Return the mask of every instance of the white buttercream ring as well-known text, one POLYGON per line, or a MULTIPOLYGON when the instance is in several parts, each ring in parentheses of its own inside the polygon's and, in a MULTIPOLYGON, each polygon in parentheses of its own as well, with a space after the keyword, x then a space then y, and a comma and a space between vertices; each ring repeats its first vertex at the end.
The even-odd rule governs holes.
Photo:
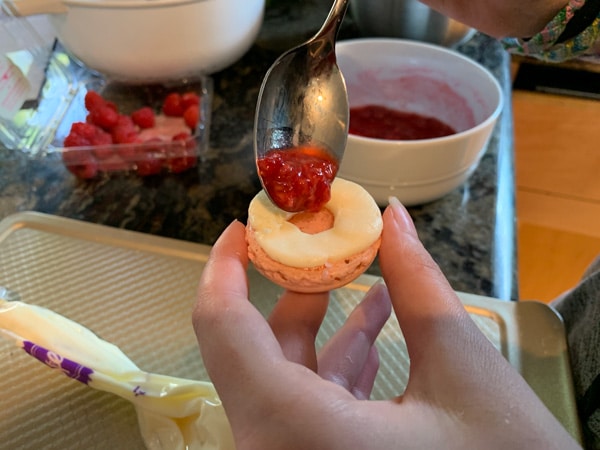
POLYGON ((281 210, 272 203, 265 192, 261 191, 250 203, 248 214, 248 225, 253 232, 254 239, 268 257, 283 265, 296 268, 314 268, 345 260, 363 252, 375 243, 379 241, 383 227, 380 209, 367 191, 357 184, 337 177, 331 186, 331 199, 325 206, 333 216, 332 228, 313 234, 306 233, 288 220, 295 214, 281 210))

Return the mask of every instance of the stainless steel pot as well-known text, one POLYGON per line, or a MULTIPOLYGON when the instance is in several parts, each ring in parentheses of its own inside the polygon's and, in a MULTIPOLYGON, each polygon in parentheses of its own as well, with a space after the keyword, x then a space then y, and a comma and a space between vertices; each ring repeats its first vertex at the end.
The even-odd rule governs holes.
POLYGON ((475 30, 434 10, 417 0, 350 0, 350 12, 361 33, 365 36, 388 37, 402 38, 423 41, 449 47, 455 46, 467 40, 474 34, 475 30))

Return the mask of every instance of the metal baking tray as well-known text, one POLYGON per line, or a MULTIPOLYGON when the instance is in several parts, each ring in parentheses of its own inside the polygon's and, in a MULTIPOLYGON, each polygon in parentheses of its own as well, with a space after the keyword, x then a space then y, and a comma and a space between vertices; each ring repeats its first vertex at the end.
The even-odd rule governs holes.
MULTIPOLYGON (((194 303, 198 279, 211 247, 32 212, 20 212, 0 221, 0 285, 17 293, 22 301, 43 306, 78 322, 118 347, 143 370, 184 378, 207 380, 191 324, 191 311, 194 303)), ((48 369, 6 340, 0 339, 0 438, 3 448, 35 449, 70 448, 103 449, 144 449, 135 412, 130 402, 107 393, 97 391, 48 369)), ((535 302, 507 302, 459 292, 467 309, 485 335, 520 372, 549 408, 572 434, 581 442, 563 323, 558 315, 547 305, 535 302)), ((395 319, 389 319, 378 341, 382 363, 373 394, 374 399, 400 395, 407 383, 409 362, 403 338, 395 319)), ((378 278, 366 274, 352 284, 333 292, 331 304, 318 340, 321 345, 343 322, 348 313, 378 278)), ((249 273, 253 303, 266 315, 272 307, 280 290, 251 269, 249 273)))

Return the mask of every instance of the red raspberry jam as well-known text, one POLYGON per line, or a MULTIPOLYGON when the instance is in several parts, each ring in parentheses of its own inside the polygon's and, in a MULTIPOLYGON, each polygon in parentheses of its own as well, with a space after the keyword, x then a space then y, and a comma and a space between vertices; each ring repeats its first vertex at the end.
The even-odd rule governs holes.
POLYGON ((394 110, 389 108, 375 105, 369 105, 350 109, 350 118, 349 133, 371 138, 391 140, 415 140, 436 138, 455 134, 456 130, 436 118, 408 112, 394 110))
POLYGON ((257 161, 258 172, 263 182, 265 190, 275 205, 288 212, 318 212, 331 198, 331 185, 339 168, 337 162, 325 149, 313 146, 303 146, 292 148, 270 150, 257 161))

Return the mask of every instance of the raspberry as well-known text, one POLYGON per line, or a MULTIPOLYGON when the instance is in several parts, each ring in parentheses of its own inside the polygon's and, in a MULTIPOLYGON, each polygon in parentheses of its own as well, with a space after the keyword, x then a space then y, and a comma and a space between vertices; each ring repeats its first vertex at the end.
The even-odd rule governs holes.
MULTIPOLYGON (((91 90, 85 94, 85 106, 88 111, 85 121, 73 123, 69 134, 64 141, 64 147, 92 147, 81 151, 63 152, 64 163, 68 170, 81 178, 91 178, 101 171, 127 170, 133 167, 141 176, 159 174, 165 169, 173 173, 178 173, 197 165, 196 142, 189 131, 174 135, 169 143, 158 137, 141 143, 140 129, 150 129, 149 135, 153 134, 152 129, 156 127, 155 135, 160 135, 165 124, 157 125, 155 112, 149 107, 141 107, 130 115, 120 114, 116 104, 103 98, 99 93, 91 90)), ((196 128, 199 120, 201 99, 199 95, 192 91, 182 94, 174 92, 167 95, 162 106, 162 112, 165 116, 176 117, 192 130, 196 128)))
POLYGON ((108 159, 112 157, 114 153, 113 149, 109 146, 95 146, 92 150, 93 155, 94 155, 97 160, 104 160, 108 159))
MULTIPOLYGON (((88 145, 96 134, 97 127, 91 123, 81 122, 76 122, 71 125, 69 136, 77 136, 82 139, 88 141, 83 145, 88 145)), ((68 146, 73 146, 71 145, 65 145, 68 146)))
POLYGON ((89 144, 89 140, 82 136, 77 134, 70 134, 65 138, 64 143, 64 147, 73 147, 88 146, 89 144))
POLYGON ((195 155, 197 147, 197 143, 195 139, 193 139, 191 134, 184 132, 175 135, 172 139, 173 142, 181 141, 181 147, 177 145, 174 147, 174 151, 171 153, 182 153, 186 155, 193 154, 195 155))
POLYGON ((142 176, 145 176, 158 174, 162 171, 162 167, 165 154, 164 142, 157 138, 147 141, 138 147, 138 159, 136 165, 137 173, 142 176))
POLYGON ((199 105, 191 105, 183 112, 183 117, 186 124, 189 128, 193 130, 197 127, 199 120, 199 105))
POLYGON ((107 130, 116 125, 119 119, 119 114, 110 106, 105 104, 97 108, 90 111, 89 117, 92 123, 106 130, 107 130))
POLYGON ((126 115, 120 114, 116 125, 114 126, 126 127, 130 128, 132 131, 136 131, 136 127, 135 124, 130 116, 126 115))
POLYGON ((93 146, 92 152, 97 159, 102 160, 110 158, 114 154, 114 150, 113 145, 112 136, 103 130, 99 129, 97 133, 90 144, 93 146))
POLYGON ((117 125, 111 131, 112 138, 114 143, 119 144, 126 144, 136 142, 138 135, 137 131, 129 128, 125 126, 121 126, 117 125))
POLYGON ((131 118, 133 122, 141 128, 152 128, 155 124, 155 115, 153 110, 149 107, 143 107, 131 113, 131 118))
POLYGON ((106 107, 118 113, 118 109, 117 105, 113 102, 105 99, 98 93, 94 91, 87 91, 84 100, 85 108, 90 112, 96 111, 102 108, 106 107))
POLYGON ((96 176, 98 171, 96 163, 92 161, 92 162, 84 164, 72 165, 67 165, 66 168, 76 176, 83 179, 90 179, 96 176))
POLYGON ((100 128, 96 128, 96 132, 90 141, 90 145, 97 146, 105 146, 113 144, 113 140, 111 135, 100 128))
POLYGON ((105 99, 105 106, 106 106, 114 111, 118 113, 119 111, 118 107, 115 102, 110 101, 106 101, 105 99))
POLYGON ((195 150, 195 146, 193 142, 188 146, 188 140, 190 139, 190 135, 186 133, 179 133, 172 138, 172 143, 168 157, 165 166, 172 173, 180 173, 197 165, 197 158, 194 151, 195 150))
POLYGON ((190 106, 194 105, 198 106, 200 103, 200 99, 199 95, 192 91, 191 92, 187 92, 181 95, 181 102, 184 110, 188 108, 190 106))
POLYGON ((172 137, 172 141, 181 141, 185 142, 192 136, 188 133, 182 132, 177 134, 172 137))
POLYGON ((84 100, 85 107, 88 111, 92 111, 105 104, 104 98, 98 93, 90 90, 91 91, 87 91, 84 100))
POLYGON ((90 179, 95 177, 98 171, 96 162, 90 154, 86 151, 71 151, 67 150, 62 153, 63 161, 67 169, 76 176, 83 179, 90 179))
POLYGON ((131 117, 126 115, 120 115, 116 125, 111 128, 110 132, 112 136, 113 142, 118 144, 122 144, 135 142, 137 138, 138 134, 138 130, 131 117))
POLYGON ((111 135, 107 133, 96 125, 84 122, 76 122, 72 124, 69 135, 65 138, 64 143, 64 147, 94 146, 92 145, 109 145, 113 143, 111 135))
POLYGON ((136 169, 137 173, 141 176, 146 176, 159 174, 162 170, 162 161, 158 159, 153 159, 149 157, 141 157, 136 163, 136 169))
POLYGON ((119 154, 113 153, 112 157, 101 160, 98 161, 98 170, 107 172, 118 171, 124 171, 129 169, 129 165, 126 161, 119 157, 119 154))
POLYGON ((191 134, 187 133, 180 133, 172 137, 172 141, 181 141, 184 143, 185 149, 186 154, 190 155, 191 154, 196 155, 197 147, 198 143, 192 136, 191 134))
POLYGON ((163 103, 162 110, 165 115, 170 116, 182 116, 183 112, 184 112, 182 102, 182 96, 178 93, 175 92, 168 94, 163 103))
POLYGON ((134 145, 136 141, 135 139, 130 143, 117 146, 117 153, 124 161, 131 162, 135 162, 139 153, 138 149, 138 145, 134 145))
POLYGON ((180 173, 185 171, 196 166, 197 162, 197 159, 195 155, 188 155, 188 156, 169 158, 166 165, 167 169, 172 173, 180 173))

